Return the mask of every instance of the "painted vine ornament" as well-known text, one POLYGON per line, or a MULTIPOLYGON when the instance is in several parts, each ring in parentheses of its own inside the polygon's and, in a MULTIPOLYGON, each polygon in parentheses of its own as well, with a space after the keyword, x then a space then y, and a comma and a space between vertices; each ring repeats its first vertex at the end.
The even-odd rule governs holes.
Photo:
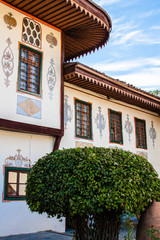
POLYGON ((4 73, 6 77, 4 80, 5 80, 5 84, 7 88, 8 87, 10 83, 9 77, 12 75, 14 67, 14 56, 10 46, 12 43, 9 37, 6 42, 7 42, 8 46, 5 49, 3 53, 2 60, 1 59, 2 65, 2 66, 4 73))
POLYGON ((73 112, 70 105, 68 103, 68 98, 70 98, 66 95, 64 95, 64 128, 67 129, 67 124, 69 121, 70 123, 73 117, 73 112))
POLYGON ((150 138, 152 139, 153 147, 155 146, 156 132, 156 131, 153 125, 153 121, 151 121, 151 127, 149 131, 150 138))
POLYGON ((50 61, 50 65, 48 69, 47 78, 48 85, 49 91, 50 89, 49 96, 50 100, 52 100, 53 96, 53 90, 55 86, 56 82, 56 72, 54 66, 54 61, 52 58, 50 61))
POLYGON ((9 15, 5 14, 3 18, 5 23, 9 26, 6 27, 10 29, 8 30, 12 30, 12 27, 16 27, 17 26, 17 22, 15 18, 14 18, 12 13, 11 12, 9 13, 7 14, 9 15))
POLYGON ((129 120, 129 116, 127 113, 127 120, 125 122, 124 127, 126 131, 128 134, 129 138, 129 142, 131 142, 131 137, 130 137, 133 131, 133 127, 130 121, 129 120))
POLYGON ((101 108, 99 105, 98 110, 99 112, 97 114, 95 120, 96 126, 97 124, 97 129, 99 129, 100 135, 101 138, 103 136, 102 132, 105 128, 106 124, 106 122, 104 118, 104 116, 101 112, 101 108))
POLYGON ((127 210, 135 214, 141 214, 153 199, 160 200, 160 180, 157 173, 149 162, 145 159, 131 152, 118 149, 98 147, 78 148, 59 150, 46 155, 37 161, 33 167, 27 180, 26 193, 26 200, 29 207, 32 212, 47 213, 50 218, 56 216, 59 218, 64 217, 69 214, 73 220, 75 228, 75 240, 82 240, 88 239, 93 240, 109 240, 118 239, 122 214, 127 210))

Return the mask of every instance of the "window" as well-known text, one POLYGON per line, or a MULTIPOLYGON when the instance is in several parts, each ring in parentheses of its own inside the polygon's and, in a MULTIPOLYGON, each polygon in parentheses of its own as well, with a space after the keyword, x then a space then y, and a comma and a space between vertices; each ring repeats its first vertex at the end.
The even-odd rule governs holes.
POLYGON ((117 112, 110 109, 109 111, 110 127, 110 142, 123 144, 122 127, 122 116, 120 112, 117 112))
POLYGON ((93 138, 92 137, 91 117, 91 104, 84 102, 80 101, 76 99, 75 102, 75 110, 76 128, 76 137, 84 138, 89 139, 93 138))
POLYGON ((136 135, 136 144, 138 148, 145 148, 145 149, 147 148, 146 133, 146 129, 145 120, 143 120, 135 118, 136 135))
POLYGON ((21 45, 20 46, 19 66, 19 91, 28 92, 36 95, 40 95, 41 73, 42 57, 42 53, 38 51, 32 49, 28 47, 21 45))
POLYGON ((27 177, 31 169, 27 168, 6 167, 5 167, 5 178, 4 195, 4 200, 21 200, 25 199, 25 189, 27 177))

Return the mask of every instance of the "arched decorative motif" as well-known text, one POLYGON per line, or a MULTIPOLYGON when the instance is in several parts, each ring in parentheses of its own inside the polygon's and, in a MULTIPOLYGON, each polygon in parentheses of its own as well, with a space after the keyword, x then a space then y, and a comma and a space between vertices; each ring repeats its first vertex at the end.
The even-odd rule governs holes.
POLYGON ((13 156, 10 156, 5 159, 5 165, 9 166, 20 167, 30 167, 32 166, 31 163, 30 159, 26 158, 28 157, 25 158, 22 156, 20 152, 21 152, 21 149, 17 149, 17 151, 18 153, 13 156))
POLYGON ((137 151, 136 154, 148 160, 148 153, 146 152, 141 151, 137 151))
POLYGON ((22 41, 26 42, 39 48, 41 47, 41 27, 39 23, 38 23, 32 19, 28 18, 24 18, 23 20, 22 37, 22 41))

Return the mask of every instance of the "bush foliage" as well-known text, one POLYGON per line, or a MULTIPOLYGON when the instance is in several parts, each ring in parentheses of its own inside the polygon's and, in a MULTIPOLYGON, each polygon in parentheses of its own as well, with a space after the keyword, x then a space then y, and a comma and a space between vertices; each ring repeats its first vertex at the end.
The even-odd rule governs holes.
POLYGON ((106 211, 111 211, 119 212, 120 209, 126 209, 136 214, 140 214, 152 199, 160 200, 160 180, 152 165, 145 159, 128 151, 124 151, 119 149, 101 148, 95 147, 93 148, 79 148, 60 150, 50 153, 38 160, 36 164, 33 167, 28 177, 26 189, 26 200, 31 210, 40 213, 46 212, 50 216, 58 215, 59 217, 64 216, 68 213, 71 215, 81 215, 86 214, 91 215, 100 214, 106 211))

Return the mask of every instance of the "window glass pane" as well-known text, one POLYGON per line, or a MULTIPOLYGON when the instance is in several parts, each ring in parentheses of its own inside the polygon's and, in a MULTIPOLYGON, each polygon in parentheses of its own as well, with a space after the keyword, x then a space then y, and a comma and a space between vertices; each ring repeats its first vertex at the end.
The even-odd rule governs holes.
POLYGON ((20 184, 19 187, 19 195, 21 196, 25 196, 26 194, 25 190, 26 186, 25 184, 20 184))
POLYGON ((19 173, 19 183, 26 183, 28 174, 26 173, 19 173))
POLYGON ((8 195, 16 196, 17 194, 17 184, 8 184, 8 186, 7 191, 8 195))
POLYGON ((90 124, 91 126, 90 117, 90 105, 84 103, 76 102, 76 132, 77 136, 90 138, 91 136, 91 128, 90 124))
POLYGON ((14 167, 13 168, 12 170, 11 167, 6 167, 5 170, 5 187, 4 196, 4 200, 14 200, 17 198, 23 199, 25 199, 20 197, 25 197, 26 193, 25 192, 27 177, 29 173, 28 169, 25 170, 23 167, 23 169, 14 167), (12 198, 13 196, 13 199, 12 198))
POLYGON ((143 120, 136 119, 136 127, 137 143, 137 147, 142 147, 146 148, 147 147, 146 140, 145 125, 145 121, 143 120))
POLYGON ((22 53, 22 58, 27 59, 28 59, 28 51, 24 49, 22 49, 21 53, 22 51, 21 55, 22 53))
POLYGON ((8 172, 8 183, 17 183, 17 172, 13 172, 12 171, 8 172))
POLYGON ((123 142, 122 138, 122 134, 121 119, 121 113, 112 112, 110 109, 110 141, 113 142, 121 143, 123 142))
POLYGON ((19 87, 22 91, 23 90, 39 94, 40 92, 40 70, 41 64, 40 66, 41 58, 41 54, 39 53, 34 52, 34 50, 26 48, 23 46, 21 46, 20 57, 20 61, 21 61, 20 65, 19 82, 20 80, 19 87))

